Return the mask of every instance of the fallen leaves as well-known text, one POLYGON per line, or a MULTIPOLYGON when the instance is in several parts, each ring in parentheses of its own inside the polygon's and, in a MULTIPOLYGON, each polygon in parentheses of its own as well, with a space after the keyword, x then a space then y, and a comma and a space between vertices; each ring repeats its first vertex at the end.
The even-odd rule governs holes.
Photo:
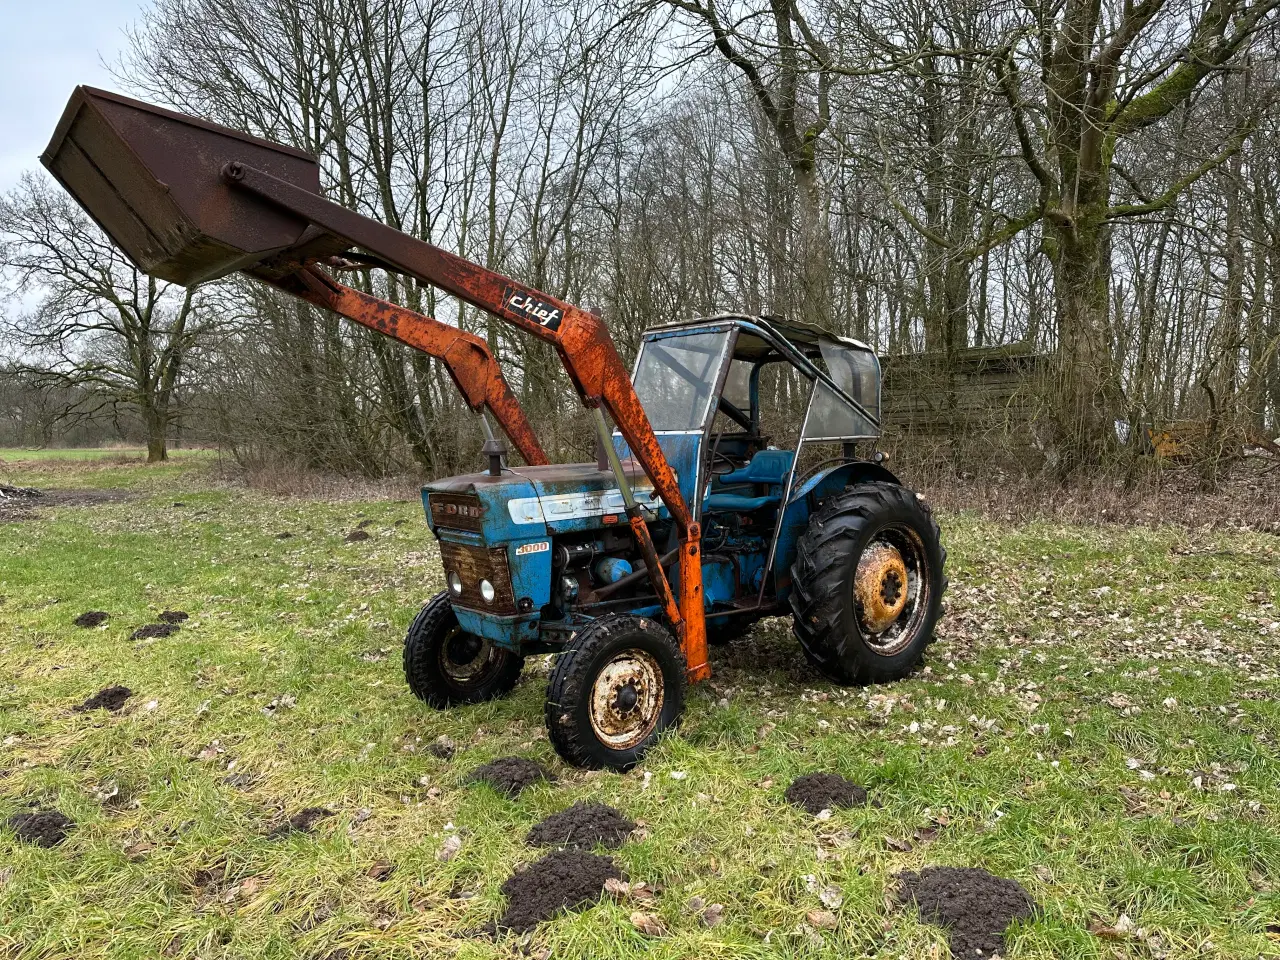
POLYGON ((437 853, 437 859, 442 862, 449 862, 456 858, 462 848, 463 844, 462 838, 456 834, 450 834, 443 842, 437 853))
POLYGON ((635 929, 644 935, 657 938, 667 936, 667 930, 661 919, 656 914, 640 911, 634 911, 630 916, 630 922, 635 929))
POLYGON ((838 919, 835 913, 829 910, 821 910, 815 909, 809 910, 806 914, 806 919, 809 924, 816 929, 824 929, 828 930, 836 928, 838 924, 838 919))

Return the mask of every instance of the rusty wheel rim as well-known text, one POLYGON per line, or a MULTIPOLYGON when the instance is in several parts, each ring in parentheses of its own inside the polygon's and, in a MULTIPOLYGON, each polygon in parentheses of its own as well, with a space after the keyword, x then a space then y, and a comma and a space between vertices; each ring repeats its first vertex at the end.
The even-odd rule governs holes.
POLYGON ((643 650, 631 649, 619 653, 600 670, 592 686, 590 702, 590 720, 594 733, 601 742, 615 750, 631 749, 645 741, 657 726, 664 702, 663 672, 655 657, 643 650))
POLYGON ((930 586, 923 542, 918 534, 908 526, 894 525, 881 530, 862 552, 855 573, 853 587, 857 623, 866 645, 879 655, 892 656, 910 645, 924 617, 930 586))
POLYGON ((485 639, 465 632, 459 627, 454 627, 446 635, 439 647, 438 663, 441 671, 451 682, 460 686, 468 686, 481 682, 490 670, 498 652, 498 648, 485 639))

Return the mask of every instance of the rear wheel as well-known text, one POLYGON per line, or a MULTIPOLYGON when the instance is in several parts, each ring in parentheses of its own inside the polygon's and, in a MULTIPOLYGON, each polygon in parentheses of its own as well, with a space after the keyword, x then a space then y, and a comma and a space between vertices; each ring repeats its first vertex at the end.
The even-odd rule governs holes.
POLYGON ((446 593, 442 592, 426 604, 410 626, 403 651, 404 671, 411 691, 420 699, 437 708, 488 701, 506 694, 516 685, 523 665, 522 656, 461 629, 446 593))
POLYGON ((562 758, 575 766, 626 770, 638 763, 667 727, 676 722, 683 709, 686 680, 685 660, 673 634, 655 622, 644 617, 609 615, 595 620, 579 631, 557 658, 551 675, 546 702, 546 720, 551 742, 562 758))
POLYGON ((792 565, 793 588, 790 599, 794 630, 806 657, 815 668, 835 682, 845 684, 892 681, 907 675, 932 639, 946 582, 944 574, 945 555, 937 525, 926 505, 911 490, 889 483, 862 483, 829 501, 811 518, 792 565))

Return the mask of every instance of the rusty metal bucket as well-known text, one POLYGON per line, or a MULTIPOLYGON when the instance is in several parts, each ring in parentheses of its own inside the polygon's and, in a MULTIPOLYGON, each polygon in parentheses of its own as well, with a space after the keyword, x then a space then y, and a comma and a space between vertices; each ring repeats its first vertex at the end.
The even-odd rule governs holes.
POLYGON ((142 271, 172 282, 189 285, 244 269, 298 242, 309 225, 306 220, 249 193, 228 187, 220 175, 225 162, 244 162, 308 191, 319 194, 319 169, 316 159, 299 151, 211 123, 82 85, 75 89, 41 161, 142 271))

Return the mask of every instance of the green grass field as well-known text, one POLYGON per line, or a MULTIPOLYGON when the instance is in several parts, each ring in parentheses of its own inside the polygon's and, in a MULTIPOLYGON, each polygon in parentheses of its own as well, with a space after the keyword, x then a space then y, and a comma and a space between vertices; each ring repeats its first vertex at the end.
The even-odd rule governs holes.
POLYGON ((1013 528, 962 515, 941 518, 951 558, 947 611, 923 672, 890 687, 842 690, 808 671, 784 620, 765 621, 742 644, 713 651, 714 680, 692 692, 683 726, 629 775, 578 772, 558 762, 541 726, 546 660, 534 657, 510 699, 441 714, 411 697, 400 676, 400 639, 415 610, 441 586, 436 552, 416 502, 318 502, 270 497, 212 482, 198 456, 152 469, 137 463, 39 461, 5 452, 0 483, 125 490, 129 499, 40 511, 36 519, 0 524, 0 820, 36 804, 61 810, 78 824, 63 844, 44 850, 0 827, 0 957, 398 958, 447 956, 593 958, 946 957, 945 934, 894 903, 894 873, 931 864, 979 866, 1023 883, 1043 910, 1010 933, 1011 958, 1280 957, 1280 702, 1280 539, 1266 535, 1034 524, 1013 528), (583 798, 612 804, 643 826, 615 855, 626 874, 660 889, 651 905, 666 934, 646 936, 629 919, 637 904, 610 900, 541 925, 530 937, 479 935, 503 909, 499 887, 516 866, 539 856, 522 839, 536 821, 583 798), (797 774, 834 770, 866 786, 875 803, 818 820, 785 803, 782 792, 797 774), (550 765, 560 779, 510 800, 465 778, 478 763, 515 753, 550 765), (174 637, 132 642, 129 634, 167 608, 192 615, 174 637), (120 683, 135 691, 120 714, 71 710, 103 686, 120 683), (286 816, 311 805, 333 810, 312 835, 268 836, 286 816), (692 897, 724 905, 724 923, 709 930, 688 905, 692 897), (87 609, 111 613, 105 626, 80 630, 71 621, 87 609), (444 733, 459 745, 450 761, 422 749, 444 733), (808 913, 831 907, 838 923, 814 927, 808 913), (447 863, 437 853, 453 834, 462 847, 447 863), (364 520, 370 541, 342 542, 364 520))
MULTIPOLYGON (((99 448, 0 448, 0 463, 5 462, 9 464, 46 461, 90 461, 110 459, 125 460, 146 460, 146 448, 122 447, 106 447, 99 448)), ((171 448, 168 452, 169 457, 173 459, 214 455, 213 451, 200 448, 192 449, 183 448, 175 449, 171 448)))

